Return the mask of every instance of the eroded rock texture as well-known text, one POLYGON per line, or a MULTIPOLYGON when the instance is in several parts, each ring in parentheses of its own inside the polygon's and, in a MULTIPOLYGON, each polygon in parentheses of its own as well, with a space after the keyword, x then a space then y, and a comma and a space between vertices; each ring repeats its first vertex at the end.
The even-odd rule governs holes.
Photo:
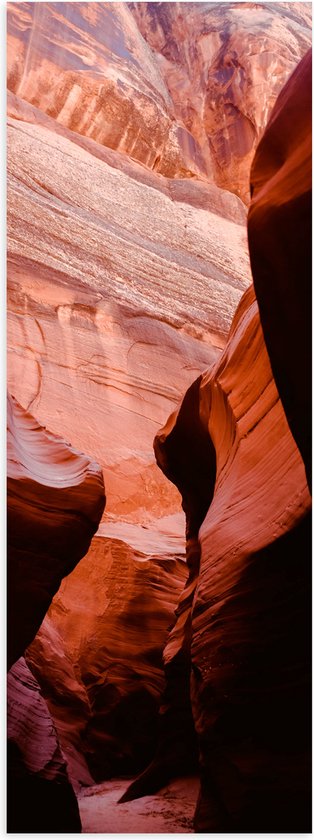
MULTIPOLYGON (((140 770, 153 754, 160 725, 159 755, 138 785, 148 793, 179 772, 189 772, 197 754, 193 716, 196 720, 203 766, 202 794, 196 823, 198 830, 208 830, 208 812, 214 826, 242 825, 242 799, 234 797, 233 780, 242 730, 235 713, 238 741, 232 757, 229 750, 229 706, 220 719, 220 678, 210 682, 205 667, 208 627, 215 628, 206 587, 201 586, 209 545, 197 536, 215 489, 214 562, 221 563, 221 590, 213 595, 223 614, 224 586, 232 593, 249 659, 254 632, 236 592, 248 591, 257 611, 269 609, 265 592, 257 604, 260 585, 254 559, 289 530, 310 506, 301 465, 272 378, 252 292, 246 296, 221 363, 217 362, 243 291, 249 287, 250 273, 245 222, 249 163, 277 91, 309 44, 310 4, 185 4, 184 15, 177 4, 9 3, 8 31, 9 99, 8 158, 8 321, 9 385, 16 398, 47 427, 96 460, 105 471, 108 505, 100 530, 84 560, 63 583, 36 638, 26 655, 46 698, 75 784, 140 770), (181 493, 187 520, 187 566, 183 564, 182 523, 178 518, 179 494, 153 463, 152 439, 187 388, 180 413, 171 419, 156 447, 159 464, 181 493), (202 691, 219 695, 215 761, 208 758, 208 720, 203 711, 202 691), (235 562, 234 573, 219 554, 220 533, 235 562), (178 600, 177 619, 165 648, 166 686, 162 669, 162 651, 178 600), (193 715, 189 692, 191 637, 193 641, 193 715), (281 431, 277 438, 271 423, 279 417, 281 431), (271 492, 277 491, 279 502, 271 507, 271 492), (191 384, 211 364, 211 373, 191 384), (242 583, 251 567, 254 581, 242 583), (221 755, 220 729, 227 747, 221 755), (279 463, 276 481, 270 466, 279 463), (159 725, 155 714, 162 695, 159 725)), ((246 791, 264 767, 249 756, 243 772, 248 824, 254 796, 246 791)), ((45 595, 46 609, 61 580, 61 567, 56 564, 45 595)), ((265 674, 265 651, 273 638, 272 615, 258 666, 265 674)), ((300 767, 300 802, 303 795, 302 762, 294 765, 299 745, 288 765, 300 767)), ((220 668, 223 688, 228 697, 229 671, 220 668)), ((100 489, 99 476, 90 472, 88 486, 100 489)), ((43 615, 37 605, 32 617, 39 625, 43 615)), ((285 795, 294 807, 284 769, 285 795)), ((86 519, 78 518, 87 545, 86 519)), ((298 528, 294 530, 296 549, 301 552, 298 528)), ((243 653, 238 647, 233 655, 237 666, 243 653)), ((98 519, 91 517, 89 541, 98 519)), ((28 642, 33 636, 33 625, 28 624, 28 642)), ((243 637, 231 623, 236 639, 243 637)))
POLYGON ((35 640, 27 652, 27 660, 38 679, 45 695, 69 764, 69 771, 74 782, 86 784, 119 775, 139 772, 153 755, 157 741, 158 710, 164 686, 162 652, 169 628, 174 623, 174 609, 186 579, 186 565, 184 561, 184 541, 175 540, 167 531, 162 536, 162 522, 159 531, 152 541, 152 532, 136 526, 102 527, 87 556, 63 583, 35 640))
POLYGON ((13 397, 8 397, 8 430, 7 443, 8 465, 7 495, 8 507, 8 663, 9 667, 18 659, 33 639, 64 576, 68 574, 87 551, 92 537, 96 530, 104 508, 105 500, 102 474, 97 464, 81 454, 40 426, 30 413, 26 412, 13 397))
POLYGON ((57 736, 48 708, 41 695, 39 687, 21 655, 36 634, 63 577, 69 574, 88 549, 92 537, 97 529, 105 503, 102 473, 98 465, 40 426, 30 413, 26 412, 13 397, 9 397, 7 449, 8 459, 7 499, 8 513, 8 548, 7 557, 8 579, 8 732, 8 831, 13 832, 74 832, 80 830, 80 819, 75 795, 68 778, 65 759, 60 750, 57 736))
POLYGON ((63 436, 82 451, 91 453, 106 472, 107 512, 142 523, 178 510, 178 497, 156 469, 151 443, 163 419, 177 404, 183 391, 210 361, 215 359, 225 340, 235 308, 250 279, 243 204, 238 198, 213 186, 181 180, 171 181, 147 171, 118 154, 67 131, 43 114, 14 99, 8 132, 8 309, 8 381, 12 394, 52 431, 63 436))
POLYGON ((11 91, 39 108, 65 126, 112 149, 118 149, 148 167, 171 177, 206 177, 248 199, 248 171, 257 143, 279 91, 290 73, 310 45, 311 3, 222 3, 185 3, 184 8, 176 3, 57 3, 9 3, 8 8, 8 86, 11 91))
MULTIPOLYGON (((154 446, 158 463, 180 490, 187 515, 188 550, 194 536, 194 575, 190 577, 179 603, 177 623, 170 634, 164 655, 171 681, 176 659, 184 659, 188 681, 188 659, 190 650, 192 710, 198 742, 201 774, 201 789, 195 817, 196 832, 309 832, 311 819, 310 748, 310 547, 311 503, 303 460, 292 435, 285 412, 289 376, 294 381, 295 366, 289 370, 289 353, 281 362, 278 384, 283 383, 283 402, 279 397, 265 343, 253 287, 246 291, 237 310, 226 347, 220 359, 192 386, 180 407, 157 436, 154 446), (199 471, 199 488, 194 482, 188 455, 193 425, 203 452, 203 472, 199 471), (215 449, 216 459, 209 455, 209 440, 215 449), (186 630, 189 625, 190 647, 186 630)), ((279 98, 253 169, 253 176, 262 160, 270 163, 253 204, 249 231, 253 271, 262 247, 267 271, 258 273, 258 289, 271 324, 270 351, 275 322, 271 304, 274 285, 276 303, 284 289, 281 283, 281 241, 278 260, 273 237, 266 213, 279 180, 274 204, 280 232, 286 221, 296 232, 289 240, 290 263, 287 267, 284 310, 293 309, 296 292, 294 272, 301 240, 308 254, 308 99, 303 90, 310 90, 309 57, 305 58, 279 98), (297 136, 285 145, 286 152, 280 169, 270 137, 278 118, 297 136), (295 194, 303 196, 300 216, 295 211, 295 194), (299 135, 299 108, 302 144, 299 135), (267 137, 271 148, 267 157, 267 137)), ((165 758, 162 742, 155 760, 146 773, 127 791, 124 800, 141 795, 161 785, 168 776, 168 754, 165 758)), ((309 265, 301 254, 302 280, 301 301, 295 302, 298 313, 309 296, 310 280, 309 265)), ((309 401, 309 380, 303 373, 298 387, 300 396, 293 413, 309 401)), ((295 338, 303 328, 303 319, 299 320, 295 338)), ((286 341, 286 323, 280 329, 286 341)), ((301 354, 304 362, 304 343, 301 339, 301 354)), ((302 415, 297 430, 304 428, 302 415)))
POLYGON ((311 8, 309 3, 186 3, 182 5, 175 3, 136 3, 129 3, 141 32, 154 51, 160 73, 169 91, 174 107, 175 115, 198 142, 209 178, 221 186, 236 192, 247 202, 249 198, 248 173, 255 150, 278 94, 289 75, 311 44, 311 8))

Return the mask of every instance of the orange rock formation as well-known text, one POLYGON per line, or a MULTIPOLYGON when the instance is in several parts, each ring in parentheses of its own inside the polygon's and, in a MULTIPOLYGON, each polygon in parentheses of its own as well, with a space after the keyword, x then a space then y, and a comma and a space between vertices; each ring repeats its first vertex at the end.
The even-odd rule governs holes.
POLYGON ((307 306, 308 187, 308 127, 307 60, 282 94, 254 160, 249 225, 250 254, 260 313, 252 290, 246 226, 250 163, 280 88, 310 44, 310 3, 169 4, 165 3, 9 3, 8 8, 8 315, 9 387, 13 394, 10 493, 20 524, 12 528, 12 598, 11 662, 17 659, 34 636, 61 581, 87 549, 103 510, 103 486, 96 460, 104 470, 109 504, 87 556, 62 584, 26 658, 44 693, 75 786, 118 773, 140 771, 152 756, 159 736, 156 758, 125 798, 153 791, 176 774, 192 771, 200 756, 202 783, 195 824, 197 831, 307 830, 306 753, 307 721, 307 547, 310 500, 299 446, 308 468, 307 375, 301 377, 308 351, 308 326, 300 333, 307 306), (187 520, 187 565, 183 561, 179 490, 187 520), (156 439, 156 458, 171 485, 154 463, 152 440, 169 412, 171 418, 156 439), (38 546, 38 565, 24 546, 30 537, 38 546), (17 577, 22 555, 31 573, 17 577), (164 652, 166 682, 162 670, 162 649, 173 624, 164 652), (294 280, 300 265, 300 297, 294 280), (67 449, 55 434, 72 441, 67 449))
MULTIPOLYGON (((304 456, 309 454, 305 443, 303 415, 298 419, 298 409, 309 403, 310 380, 304 371, 296 389, 298 398, 292 415, 284 411, 290 396, 289 381, 295 384, 296 365, 289 366, 289 350, 278 362, 276 334, 276 303, 286 294, 290 303, 283 299, 283 312, 293 311, 296 292, 295 271, 301 241, 309 249, 308 158, 311 124, 311 57, 307 55, 280 95, 252 170, 256 185, 250 212, 249 236, 254 276, 256 271, 266 335, 284 402, 277 391, 265 343, 253 287, 246 291, 235 314, 227 345, 220 359, 195 384, 200 398, 192 403, 187 394, 178 413, 173 414, 155 440, 156 457, 161 468, 179 487, 187 517, 187 552, 194 536, 194 567, 179 603, 178 618, 163 653, 171 684, 180 658, 191 663, 191 703, 198 743, 201 774, 201 790, 195 817, 196 831, 308 831, 310 824, 310 768, 309 761, 310 693, 310 498, 303 460, 290 431, 289 420, 304 456), (199 486, 190 482, 196 464, 189 446, 192 428, 202 424, 203 465, 207 460, 208 473, 199 473, 199 486), (278 251, 274 242, 273 213, 277 214, 279 237, 286 223, 291 232, 283 287, 281 238, 278 251), (273 138, 279 138, 279 126, 290 125, 291 139, 285 134, 285 155, 277 155, 273 138), (208 461, 204 430, 215 448, 216 460, 208 461), (300 196, 301 214, 294 212, 300 196), (198 529, 196 510, 203 524, 198 529), (206 493, 209 506, 204 516, 206 493), (272 292, 275 288, 274 310, 272 292)), ((169 752, 162 744, 152 765, 128 790, 123 800, 149 793, 169 779, 169 752)), ((295 306, 300 316, 297 335, 306 321, 310 287, 309 264, 301 258, 301 294, 295 306)), ((278 330, 288 345, 287 323, 284 319, 278 330)), ((302 337, 300 355, 304 363, 306 342, 302 337)))

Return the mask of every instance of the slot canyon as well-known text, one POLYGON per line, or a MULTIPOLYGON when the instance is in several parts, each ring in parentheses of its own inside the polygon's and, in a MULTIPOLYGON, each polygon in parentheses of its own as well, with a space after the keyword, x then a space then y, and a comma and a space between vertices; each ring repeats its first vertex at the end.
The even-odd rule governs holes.
POLYGON ((306 833, 311 831, 311 163, 311 2, 8 2, 7 7, 7 382, 8 386, 7 573, 7 829, 9 833, 306 833))

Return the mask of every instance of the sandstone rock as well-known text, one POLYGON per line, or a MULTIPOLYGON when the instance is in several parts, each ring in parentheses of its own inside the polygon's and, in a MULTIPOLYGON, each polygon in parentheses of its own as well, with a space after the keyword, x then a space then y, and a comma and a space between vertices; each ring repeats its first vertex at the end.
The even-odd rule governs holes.
POLYGON ((279 96, 263 138, 258 148, 251 174, 252 199, 248 222, 248 233, 255 288, 260 310, 263 329, 274 375, 289 425, 305 463, 309 484, 311 479, 311 358, 312 327, 310 300, 311 291, 312 199, 312 57, 310 51, 302 61, 279 96), (269 295, 267 278, 271 274, 271 295, 269 295))
POLYGON ((174 117, 173 104, 153 53, 142 37, 127 4, 95 3, 72 5, 68 3, 46 3, 36 6, 31 3, 9 3, 8 8, 8 86, 10 90, 39 108, 65 126, 104 145, 121 151, 152 169, 157 168, 168 176, 180 176, 205 175, 205 165, 196 140, 182 123, 176 124, 174 117))
POLYGON ((112 149, 118 149, 149 168, 171 177, 207 177, 218 184, 239 194, 247 203, 249 196, 248 173, 255 149, 277 95, 287 78, 311 43, 311 3, 235 4, 185 3, 184 10, 176 3, 93 3, 75 5, 16 3, 8 3, 8 90, 36 106, 63 125, 112 149))
MULTIPOLYGON (((200 754, 201 790, 194 820, 197 832, 265 832, 308 831, 310 827, 310 771, 309 748, 310 718, 310 523, 311 503, 303 462, 290 430, 273 377, 253 288, 246 291, 236 312, 226 348, 219 360, 194 385, 195 400, 191 387, 181 407, 156 437, 155 448, 158 463, 180 490, 187 515, 187 534, 194 538, 195 580, 189 580, 181 598, 177 622, 170 634, 164 655, 169 664, 178 655, 192 665, 191 701, 200 754), (203 452, 204 476, 196 487, 188 458, 193 425, 203 452), (208 457, 204 436, 206 432, 216 451, 216 460, 208 457), (191 623, 188 636, 184 629, 191 623), (197 538, 199 542, 199 572, 197 538)), ((305 195, 308 189, 308 113, 305 107, 300 118, 303 143, 298 142, 299 124, 291 122, 291 113, 296 113, 303 100, 298 97, 299 83, 309 87, 308 56, 292 77, 277 104, 253 169, 262 176, 252 208, 250 237, 253 267, 257 266, 258 286, 270 339, 275 336, 275 316, 272 310, 272 279, 276 290, 275 303, 283 297, 281 247, 278 258, 266 209, 276 207, 279 231, 294 218, 297 237, 289 239, 292 267, 297 263, 300 238, 293 200, 296 194, 305 195), (281 125, 295 125, 296 140, 290 139, 281 169, 270 139, 280 115, 281 125), (264 247, 266 271, 258 273, 260 247, 264 247), (264 160, 265 170, 258 169, 258 161, 264 160), (271 149, 267 158, 267 135, 271 149)), ((168 772, 167 757, 162 767, 163 752, 160 748, 153 766, 125 793, 124 800, 148 793, 150 781, 162 783, 168 772)), ((286 384, 297 368, 289 371, 289 354, 281 359, 278 380, 286 403, 286 384)), ((302 374, 294 418, 298 418, 298 407, 308 403, 308 381, 302 374)), ((309 276, 303 263, 301 305, 297 301, 296 310, 304 311, 309 276)), ((308 205, 301 201, 305 223, 302 233, 307 247, 308 205)), ((296 292, 290 280, 289 303, 283 302, 289 314, 296 292)), ((296 425, 302 449, 303 416, 296 425)), ((281 330, 287 342, 286 323, 281 330)), ((295 336, 302 327, 299 321, 295 336)))
POLYGON ((151 532, 137 526, 108 525, 108 537, 105 524, 101 526, 100 535, 94 538, 89 553, 63 583, 35 640, 27 652, 27 659, 39 680, 57 729, 61 744, 68 761, 71 778, 75 784, 139 772, 153 755, 157 739, 158 709, 164 685, 162 651, 169 628, 174 621, 174 608, 186 580, 186 566, 184 560, 184 541, 176 540, 169 530, 170 524, 166 521, 162 538, 163 522, 155 537, 155 556, 152 551, 151 532))
POLYGON ((68 574, 87 551, 92 537, 96 530, 103 511, 105 500, 102 475, 99 466, 47 431, 36 422, 30 413, 24 411, 14 398, 8 397, 8 435, 7 440, 8 472, 8 667, 17 660, 34 637, 57 590, 63 577, 68 574))
MULTIPOLYGON (((214 497, 199 531, 201 559, 191 615, 192 705, 200 752, 201 793, 196 815, 196 830, 286 831, 292 823, 295 830, 305 830, 308 823, 306 732, 309 725, 309 701, 307 647, 309 627, 309 599, 307 593, 309 570, 309 539, 308 524, 310 504, 303 464, 290 432, 272 375, 253 292, 250 288, 245 294, 237 311, 227 347, 218 363, 202 378, 199 409, 201 420, 216 449, 217 469, 214 497), (298 694, 298 719, 293 737, 288 722, 296 707, 298 694)), ((177 447, 182 441, 174 418, 157 439, 157 453, 161 466, 174 476, 178 459, 177 447)), ((184 631, 179 621, 171 636, 177 640, 174 650, 185 649, 184 631)), ((212 484, 216 474, 212 468, 207 481, 212 484)), ((177 480, 182 488, 182 463, 177 480)), ((185 485, 189 488, 189 474, 187 470, 185 485)))
POLYGON ((8 296, 8 379, 11 392, 56 434, 61 434, 82 451, 90 453, 106 471, 107 511, 140 523, 178 510, 178 495, 163 478, 155 466, 151 443, 164 417, 176 407, 182 393, 192 381, 217 355, 224 343, 235 308, 250 279, 243 206, 237 198, 212 186, 189 181, 172 181, 153 174, 92 142, 63 130, 66 136, 56 132, 57 121, 37 125, 37 112, 17 105, 16 98, 9 133, 8 296))
POLYGON ((8 675, 7 703, 8 747, 7 761, 8 779, 8 795, 7 828, 9 833, 74 833, 82 831, 78 806, 74 792, 68 780, 66 763, 60 749, 55 729, 46 704, 41 695, 38 684, 24 661, 21 657, 12 667, 8 675))
POLYGON ((311 44, 311 3, 185 3, 183 8, 179 3, 136 3, 129 3, 140 30, 155 53, 161 75, 166 84, 173 102, 176 119, 182 122, 198 143, 210 180, 239 194, 245 201, 249 201, 249 170, 255 150, 279 91, 294 68, 311 44))

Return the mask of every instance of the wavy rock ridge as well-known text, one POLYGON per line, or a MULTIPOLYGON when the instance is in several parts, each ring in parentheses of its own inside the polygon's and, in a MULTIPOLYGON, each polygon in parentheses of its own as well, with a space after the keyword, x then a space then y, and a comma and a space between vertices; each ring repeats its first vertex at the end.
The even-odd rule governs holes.
MULTIPOLYGON (((310 770, 309 747, 310 715, 310 537, 311 503, 303 461, 293 438, 274 379, 266 347, 253 286, 245 292, 234 318, 227 345, 221 357, 188 391, 179 411, 173 415, 154 441, 159 466, 180 490, 187 517, 187 552, 194 540, 194 568, 179 602, 178 617, 164 652, 170 687, 175 679, 176 662, 184 663, 187 686, 191 667, 191 703, 198 744, 201 773, 201 789, 195 817, 195 831, 308 831, 310 824, 310 770), (193 488, 193 452, 189 464, 190 438, 196 432, 205 467, 193 488), (208 458, 210 441, 217 455, 208 458)), ((286 219, 295 227, 295 238, 289 240, 290 266, 286 262, 285 288, 292 308, 295 294, 294 269, 301 237, 308 248, 308 153, 311 124, 311 56, 306 56, 280 96, 253 167, 255 182, 249 229, 252 264, 257 267, 258 286, 270 349, 276 337, 274 315, 258 257, 261 248, 277 297, 282 293, 281 276, 273 243, 273 227, 266 211, 274 205, 281 233, 286 219), (279 129, 294 112, 293 139, 286 141, 284 162, 275 158, 274 133, 281 143, 279 129), (300 194, 305 196, 304 214, 295 215, 295 201, 300 194)), ((173 765, 163 738, 153 764, 127 791, 122 801, 147 794, 168 781, 173 765)), ((302 275, 302 294, 296 305, 303 324, 304 300, 308 300, 310 275, 307 262, 302 275)), ((309 401, 310 379, 303 376, 298 386, 300 399, 289 422, 293 426, 298 406, 309 401)), ((285 383, 294 378, 295 365, 290 372, 288 354, 278 376, 286 405, 285 383)), ((302 449, 304 424, 302 415, 296 426, 302 449)), ((300 352, 303 361, 307 342, 302 340, 300 352)), ((287 342, 285 320, 280 330, 287 342)), ((186 689, 186 718, 190 699, 186 689)), ((277 362, 275 341, 274 367, 277 362)))
MULTIPOLYGON (((307 557, 308 495, 302 467, 272 378, 253 294, 248 292, 239 310, 227 349, 218 363, 236 305, 250 281, 243 202, 230 189, 247 201, 249 163, 278 89, 309 44, 310 4, 224 4, 224 11, 202 4, 185 4, 184 19, 174 4, 26 4, 9 4, 9 323, 10 387, 19 400, 56 434, 66 435, 78 448, 91 453, 106 471, 108 513, 86 559, 63 584, 26 658, 41 684, 75 783, 86 784, 115 772, 137 772, 149 758, 157 738, 156 710, 164 687, 160 654, 185 577, 177 518, 178 494, 154 466, 151 443, 157 429, 196 376, 211 364, 210 373, 191 386, 177 416, 170 420, 156 445, 159 464, 181 492, 187 520, 187 581, 165 652, 166 685, 161 708, 158 757, 133 790, 155 790, 176 773, 189 770, 201 749, 202 787, 196 820, 196 830, 252 830, 256 813, 262 813, 266 831, 300 826, 307 807, 305 753, 307 714, 306 663, 281 653, 280 632, 287 650, 305 650, 308 616, 306 563, 294 570, 294 554, 307 557), (282 714, 283 699, 275 680, 279 662, 290 717, 300 710, 294 736, 287 739, 288 721, 282 714), (270 779, 270 765, 284 782, 271 781, 262 799, 260 777, 270 779), (132 719, 132 732, 122 730, 126 704, 132 719), (241 693, 241 683, 251 698, 254 681, 258 685, 249 708, 241 693), (219 554, 220 535, 235 564, 219 554), (116 582, 126 587, 127 605, 117 595, 116 582), (260 643, 255 614, 264 630, 265 644, 260 643), (190 696, 191 642, 193 670, 192 709, 190 696), (97 638, 97 658, 90 648, 90 636, 97 638), (219 641, 224 627, 230 642, 224 647, 219 641), (295 695, 286 674, 289 668, 295 680, 295 695), (273 610, 269 606, 269 589, 275 592, 273 610), (261 734, 270 752, 263 753, 261 734), (148 634, 143 644, 142 622, 148 634)), ((269 302, 263 275, 256 285, 265 337, 288 422, 305 458, 308 454, 307 431, 299 422, 306 405, 296 363, 292 361, 296 413, 287 410, 290 389, 277 373, 274 321, 266 315, 269 302)), ((266 193, 269 209, 273 203, 265 157, 257 157, 251 220, 251 264, 262 240, 260 210, 266 193)), ((42 587, 34 615, 26 616, 14 658, 24 651, 24 630, 30 640, 65 572, 54 566, 45 594, 42 587)), ((274 132, 286 138, 277 155, 294 162, 285 119, 274 132)), ((293 245, 295 219, 288 205, 292 246, 281 277, 302 245, 293 245)), ((263 252, 274 266, 274 247, 268 249, 273 222, 264 228, 263 252)), ((284 251, 285 231, 280 208, 275 219, 284 251)), ((82 535, 86 546, 96 528, 96 514, 82 535)), ((291 348, 289 316, 282 331, 291 348)), ((89 487, 101 489, 91 470, 89 487)), ((304 164, 300 148, 299 175, 304 164)))
POLYGON ((98 465, 40 426, 29 413, 25 412, 16 400, 8 396, 8 432, 7 443, 8 465, 7 497, 8 517, 8 697, 8 831, 80 831, 80 819, 76 799, 68 778, 66 764, 51 717, 38 685, 21 655, 36 634, 63 577, 69 573, 87 551, 92 537, 97 529, 105 504, 105 498, 102 474, 98 465))
POLYGON ((156 747, 159 703, 164 686, 162 651, 169 627, 174 622, 174 609, 186 578, 183 541, 177 547, 177 558, 171 537, 160 538, 157 557, 152 551, 144 529, 132 526, 123 533, 121 524, 118 538, 103 526, 93 541, 89 553, 63 583, 35 640, 27 652, 27 659, 40 683, 55 722, 73 781, 86 784, 123 774, 138 773, 148 762, 156 747))

